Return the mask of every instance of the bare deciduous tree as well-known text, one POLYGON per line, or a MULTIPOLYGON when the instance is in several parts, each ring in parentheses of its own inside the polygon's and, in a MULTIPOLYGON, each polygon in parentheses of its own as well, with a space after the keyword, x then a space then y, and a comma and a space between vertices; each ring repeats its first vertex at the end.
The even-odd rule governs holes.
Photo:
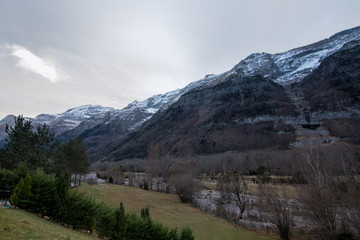
POLYGON ((309 185, 306 191, 302 191, 301 198, 304 208, 304 216, 310 220, 311 228, 315 233, 319 235, 321 239, 333 239, 336 237, 338 228, 336 216, 338 203, 334 192, 332 191, 333 181, 331 169, 325 165, 324 159, 320 155, 319 148, 310 148, 309 150, 303 153, 305 164, 304 175, 309 185))
POLYGON ((196 180, 192 178, 190 173, 181 173, 173 175, 170 178, 170 182, 174 187, 182 203, 188 203, 192 201, 193 194, 197 191, 199 185, 196 181, 196 180))
POLYGON ((118 184, 123 184, 124 180, 124 176, 123 171, 121 166, 116 166, 112 167, 109 171, 109 176, 112 178, 113 182, 113 183, 118 184))
POLYGON ((156 188, 158 191, 162 191, 163 189, 164 178, 167 177, 167 172, 169 165, 168 152, 166 148, 166 147, 157 143, 151 143, 148 149, 148 158, 147 156, 148 162, 146 172, 152 180, 152 182, 148 185, 150 190, 151 189, 152 189, 154 181, 156 178, 155 184, 156 188))
POLYGON ((244 213, 248 206, 250 202, 250 197, 248 188, 243 176, 237 172, 233 170, 228 170, 223 172, 221 176, 219 177, 218 182, 218 187, 221 192, 222 199, 226 201, 230 201, 234 199, 239 209, 239 218, 242 219, 244 213))
POLYGON ((305 164, 304 175, 309 184, 306 191, 302 191, 300 195, 304 208, 304 216, 311 222, 311 227, 318 236, 322 239, 337 239, 341 236, 347 236, 347 239, 356 239, 360 238, 360 223, 360 208, 358 202, 360 195, 357 177, 359 173, 359 168, 357 164, 356 153, 352 153, 354 157, 350 158, 341 153, 338 158, 339 160, 332 163, 331 165, 325 161, 326 157, 319 154, 319 148, 313 148, 304 153, 305 164))
POLYGON ((288 197, 285 189, 281 188, 282 189, 271 188, 270 186, 266 186, 260 191, 262 195, 260 199, 260 209, 262 210, 263 214, 268 221, 276 225, 280 235, 281 239, 288 240, 290 239, 294 222, 294 211, 290 206, 288 197))
POLYGON ((218 187, 221 193, 223 201, 230 201, 234 200, 239 209, 239 218, 242 219, 244 213, 248 207, 251 199, 249 194, 250 194, 246 183, 243 174, 235 170, 234 160, 232 158, 228 158, 223 161, 223 170, 221 174, 218 179, 218 187))

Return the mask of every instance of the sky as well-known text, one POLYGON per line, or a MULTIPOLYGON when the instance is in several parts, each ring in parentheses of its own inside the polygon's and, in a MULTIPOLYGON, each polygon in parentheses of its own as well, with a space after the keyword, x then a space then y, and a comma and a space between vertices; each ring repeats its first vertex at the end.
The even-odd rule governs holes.
POLYGON ((240 61, 252 53, 260 52, 277 53, 282 52, 327 38, 340 31, 360 25, 360 0, 354 0, 220 0, 73 0, 2 0, 0 4, 0 120, 9 114, 34 117, 42 113, 55 114, 64 112, 68 109, 86 104, 99 105, 121 109, 135 100, 143 100, 155 94, 163 93, 184 87, 191 82, 201 79, 208 74, 218 74, 229 70, 240 61))

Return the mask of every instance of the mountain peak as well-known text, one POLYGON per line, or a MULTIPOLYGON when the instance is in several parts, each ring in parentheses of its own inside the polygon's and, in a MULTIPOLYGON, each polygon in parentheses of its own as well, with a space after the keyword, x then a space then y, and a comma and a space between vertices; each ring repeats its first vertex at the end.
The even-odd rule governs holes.
POLYGON ((232 71, 238 74, 242 74, 246 76, 250 76, 258 74, 268 78, 282 85, 288 85, 292 83, 300 81, 307 75, 320 65, 323 59, 339 50, 345 45, 353 45, 360 40, 360 26, 347 30, 343 31, 333 35, 331 37, 309 45, 297 48, 281 53, 274 54, 264 53, 255 53, 250 55, 234 67, 232 71))
MULTIPOLYGON (((240 95, 239 105, 230 106, 226 111, 231 111, 245 105, 242 98, 246 99, 247 95, 256 94, 247 101, 261 99, 268 94, 267 89, 276 89, 280 94, 275 94, 279 103, 283 104, 285 108, 292 109, 286 103, 290 104, 288 100, 284 100, 287 93, 282 92, 285 86, 301 81, 317 69, 325 59, 345 48, 350 48, 360 43, 360 26, 340 32, 328 38, 309 45, 297 48, 281 53, 272 54, 264 52, 260 53, 254 53, 242 60, 230 70, 220 74, 207 74, 203 79, 190 83, 186 87, 162 94, 157 94, 142 101, 134 101, 121 110, 95 105, 85 105, 70 109, 63 113, 54 115, 42 114, 31 120, 36 124, 47 124, 54 131, 65 139, 83 134, 93 146, 100 150, 106 144, 123 139, 134 130, 140 130, 151 122, 154 115, 158 117, 168 113, 172 120, 178 118, 187 109, 178 104, 185 100, 194 105, 198 105, 200 100, 208 102, 217 95, 223 97, 212 103, 215 105, 206 109, 202 108, 198 116, 209 118, 207 124, 196 130, 206 135, 203 129, 211 128, 214 120, 219 121, 225 114, 218 112, 213 116, 211 110, 214 106, 223 109, 218 104, 226 99, 234 98, 240 95), (260 88, 258 93, 254 93, 256 88, 260 88), (191 99, 191 96, 196 96, 196 99, 191 99), (247 89, 245 93, 242 89, 247 89), (208 97, 203 99, 204 95, 208 97)), ((259 122, 264 120, 273 121, 274 117, 267 114, 254 118, 244 119, 240 117, 226 124, 232 125, 241 122, 245 124, 259 122)), ((254 109, 246 109, 246 114, 253 113, 254 109)), ((280 114, 288 114, 284 109, 280 114)), ((232 116, 238 114, 235 112, 228 115, 232 116)), ((255 107, 262 109, 261 104, 255 107)), ((221 129, 226 126, 217 126, 221 129)), ((152 138, 160 133, 158 131, 152 138)), ((194 113, 189 113, 184 118, 194 113)), ((6 118, 1 122, 7 122, 6 118)), ((293 96, 294 99, 300 96, 293 96)), ((272 109, 268 109, 271 114, 272 109)), ((189 121, 189 126, 193 123, 189 121)), ((159 122, 159 126, 163 124, 159 122)))

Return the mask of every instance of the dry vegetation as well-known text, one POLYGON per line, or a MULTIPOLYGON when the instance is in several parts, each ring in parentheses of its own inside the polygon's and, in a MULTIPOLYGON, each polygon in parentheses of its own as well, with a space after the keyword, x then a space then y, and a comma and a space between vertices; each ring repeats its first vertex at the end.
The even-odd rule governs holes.
MULTIPOLYGON (((305 239, 311 236, 315 239, 336 239, 346 236, 348 240, 356 239, 359 235, 357 223, 360 219, 359 210, 354 200, 359 198, 359 177, 360 170, 359 163, 359 146, 350 144, 330 144, 326 146, 300 149, 276 151, 254 151, 243 153, 229 152, 217 155, 201 156, 195 156, 190 150, 185 158, 172 158, 168 156, 168 152, 155 145, 148 149, 150 153, 146 163, 148 167, 144 173, 136 173, 124 172, 122 177, 131 179, 131 185, 150 190, 176 192, 183 202, 190 202, 203 211, 215 216, 222 217, 233 224, 252 229, 262 229, 272 233, 277 230, 282 239, 305 239), (330 224, 323 222, 325 218, 330 224), (144 179, 148 182, 145 186, 144 179)), ((152 197, 148 196, 134 202, 139 202, 140 206, 133 208, 138 211, 143 205, 153 207, 154 217, 163 222, 170 223, 168 217, 178 222, 182 222, 171 214, 181 214, 169 209, 160 212, 161 207, 148 201, 152 197)), ((185 218, 192 215, 182 209, 185 218)), ((132 166, 134 171, 145 166, 132 166)), ((139 189, 137 191, 152 194, 152 192, 139 189)), ((94 186, 91 191, 100 191, 94 186)), ((109 198, 107 193, 99 195, 109 198)), ((197 226, 196 222, 191 222, 191 226, 197 226)), ((129 201, 129 205, 134 206, 133 201, 129 201)), ((176 195, 163 195, 171 196, 176 199, 176 195)), ((126 199, 125 195, 119 199, 126 199)))

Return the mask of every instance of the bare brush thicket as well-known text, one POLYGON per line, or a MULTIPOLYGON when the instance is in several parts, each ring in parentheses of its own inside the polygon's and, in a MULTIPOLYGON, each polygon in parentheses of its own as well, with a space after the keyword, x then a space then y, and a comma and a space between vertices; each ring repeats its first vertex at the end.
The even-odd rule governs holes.
POLYGON ((164 191, 164 181, 166 177, 168 177, 167 171, 169 167, 170 163, 168 156, 169 154, 167 148, 163 145, 157 143, 153 143, 149 145, 148 150, 147 149, 148 154, 147 161, 148 159, 146 173, 148 175, 145 180, 146 186, 150 189, 156 190, 159 191, 164 191))
POLYGON ((181 202, 186 203, 190 203, 192 202, 193 194, 198 190, 199 186, 198 182, 192 178, 191 174, 189 173, 180 173, 171 176, 169 181, 171 185, 173 185, 179 197, 181 202))
POLYGON ((233 165, 234 160, 230 158, 224 161, 223 166, 223 170, 218 178, 217 182, 218 188, 221 194, 222 202, 230 202, 234 200, 239 209, 239 218, 242 219, 244 213, 250 204, 251 198, 249 190, 245 181, 243 173, 239 170, 236 170, 234 164, 233 165))
POLYGON ((261 187, 259 200, 260 204, 258 204, 264 218, 269 222, 274 224, 277 228, 281 239, 288 240, 291 238, 293 228, 294 224, 295 211, 294 206, 290 206, 289 201, 289 197, 285 189, 283 188, 278 189, 273 187, 267 186, 269 185, 264 186, 260 184, 261 187))
POLYGON ((150 189, 160 191, 170 191, 170 187, 172 187, 178 195, 182 203, 188 203, 192 201, 193 195, 198 189, 199 183, 194 179, 193 174, 194 163, 191 159, 191 154, 188 154, 188 160, 183 162, 170 161, 169 156, 168 158, 169 152, 165 146, 157 143, 151 143, 148 149, 148 163, 146 171, 146 176, 143 177, 144 186, 148 186, 150 189))
POLYGON ((111 178, 112 179, 112 183, 119 184, 123 184, 124 182, 124 177, 123 170, 121 166, 115 166, 110 169, 108 174, 111 178))
POLYGON ((333 163, 326 162, 325 157, 320 154, 318 148, 312 148, 307 152, 304 153, 305 164, 304 175, 308 183, 307 189, 300 194, 300 199, 304 207, 304 215, 309 221, 310 227, 314 233, 324 240, 341 239, 360 239, 360 209, 358 200, 360 199, 359 178, 360 171, 358 154, 359 150, 359 146, 353 145, 348 149, 353 153, 353 157, 342 157, 346 155, 341 153, 338 161, 333 163))

